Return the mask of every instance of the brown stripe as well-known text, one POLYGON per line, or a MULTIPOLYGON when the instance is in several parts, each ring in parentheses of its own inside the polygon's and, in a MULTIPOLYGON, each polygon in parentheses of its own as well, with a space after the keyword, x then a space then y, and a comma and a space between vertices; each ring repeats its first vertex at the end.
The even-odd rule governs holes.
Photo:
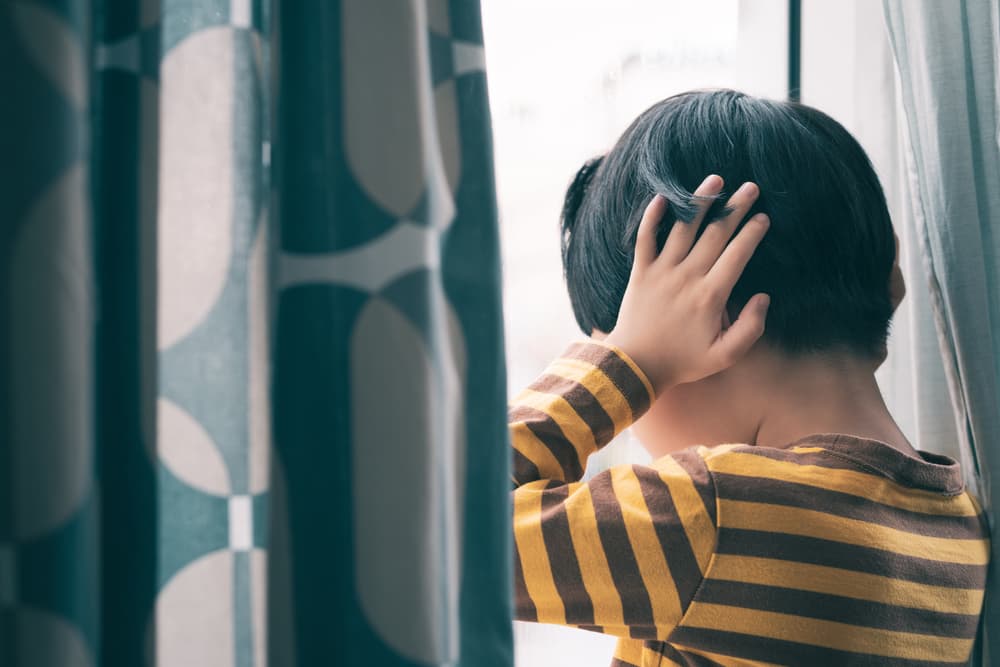
POLYGON ((958 516, 936 515, 912 511, 887 505, 851 494, 793 482, 762 477, 752 477, 716 472, 715 477, 719 498, 783 505, 818 511, 877 524, 924 536, 965 539, 981 539, 985 537, 980 520, 975 516, 958 516))
POLYGON ((694 448, 687 448, 670 455, 691 478, 697 491, 701 497, 705 510, 710 517, 713 524, 717 524, 717 516, 716 512, 717 506, 714 487, 714 480, 704 460, 694 448))
POLYGON ((651 639, 659 636, 657 629, 654 625, 644 625, 638 624, 629 626, 629 637, 633 639, 638 639, 642 640, 651 639))
POLYGON ((985 586, 986 566, 956 564, 903 555, 892 552, 815 538, 774 532, 722 527, 719 531, 716 552, 722 554, 753 556, 821 565, 938 586, 972 589, 981 589, 985 586))
POLYGON ((568 497, 568 488, 565 484, 544 490, 541 506, 541 527, 546 550, 556 588, 564 606, 566 624, 594 625, 595 621, 593 604, 585 587, 570 532, 568 518, 564 504, 568 497))
POLYGON ((679 597, 682 613, 686 610, 702 579, 700 568, 683 525, 680 520, 669 488, 653 468, 633 465, 633 470, 639 482, 640 490, 648 508, 656 534, 660 543, 679 597))
POLYGON ((611 667, 639 667, 639 666, 629 662, 623 660, 619 658, 612 658, 611 664, 610 662, 611 667))
POLYGON ((563 469, 564 479, 568 481, 577 481, 583 476, 583 469, 576 449, 570 440, 566 437, 558 423, 549 415, 533 407, 522 405, 516 405, 510 409, 508 416, 508 422, 523 422, 552 453, 563 469))
POLYGON ((707 579, 698 593, 699 601, 782 613, 872 628, 956 638, 975 638, 979 616, 938 612, 903 607, 858 599, 793 589, 794 582, 788 582, 789 588, 707 579))
POLYGON ((591 625, 580 625, 576 627, 580 628, 579 629, 597 633, 604 633, 604 629, 603 626, 591 625))
POLYGON ((726 631, 680 626, 672 633, 670 639, 675 643, 716 654, 729 655, 743 659, 790 665, 848 665, 860 667, 941 667, 945 665, 966 665, 965 661, 958 663, 945 663, 896 658, 836 650, 807 644, 726 631))
POLYGON ((537 610, 527 590, 524 577, 521 561, 521 557, 515 546, 514 561, 514 586, 515 598, 514 602, 515 610, 515 619, 524 621, 537 622, 538 618, 537 614, 537 610))
POLYGON ((652 641, 648 640, 643 642, 645 649, 655 652, 660 655, 671 659, 683 665, 687 664, 683 656, 681 656, 679 652, 670 645, 662 641, 652 641))
POLYGON ((683 666, 684 665, 692 667, 726 667, 721 664, 707 657, 691 652, 683 652, 675 650, 668 644, 664 645, 679 657, 674 658, 668 651, 663 653, 683 666))
POLYGON ((624 623, 641 635, 631 634, 636 638, 656 638, 654 620, 651 603, 626 530, 620 506, 612 487, 610 471, 605 471, 594 477, 589 483, 601 543, 607 557, 610 572, 615 585, 621 597, 624 623))
POLYGON ((566 358, 579 359, 594 365, 602 371, 622 393, 632 407, 634 421, 650 406, 650 397, 646 386, 626 362, 610 349, 599 345, 583 342, 578 342, 571 345, 562 356, 566 358))
POLYGON ((513 473, 518 486, 537 480, 541 478, 539 471, 536 465, 519 451, 512 447, 513 457, 513 473))
POLYGON ((576 381, 552 374, 543 374, 528 388, 543 393, 558 395, 565 399, 591 430, 598 447, 604 445, 614 437, 615 427, 613 420, 595 396, 583 385, 576 381))

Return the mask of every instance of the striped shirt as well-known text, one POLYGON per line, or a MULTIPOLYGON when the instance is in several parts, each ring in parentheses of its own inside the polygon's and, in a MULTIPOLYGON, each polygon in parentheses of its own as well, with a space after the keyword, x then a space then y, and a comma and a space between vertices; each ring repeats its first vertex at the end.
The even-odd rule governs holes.
POLYGON ((738 444, 692 447, 642 465, 619 465, 581 482, 588 457, 643 414, 655 396, 648 379, 629 356, 613 345, 590 339, 574 343, 511 403, 508 422, 513 446, 513 522, 515 550, 516 617, 521 620, 570 625, 620 637, 611 665, 964 665, 972 649, 982 606, 989 551, 988 529, 978 504, 965 489, 958 464, 948 457, 922 452, 919 459, 877 441, 844 434, 813 434, 780 448, 738 444))

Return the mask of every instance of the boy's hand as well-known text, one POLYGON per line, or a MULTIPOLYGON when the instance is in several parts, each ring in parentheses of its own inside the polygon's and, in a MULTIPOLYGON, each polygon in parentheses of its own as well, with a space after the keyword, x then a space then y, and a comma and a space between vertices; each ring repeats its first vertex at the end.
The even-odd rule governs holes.
MULTIPOLYGON (((662 251, 657 255, 656 231, 666 208, 666 199, 657 194, 647 207, 638 229, 633 267, 615 327, 605 340, 626 352, 650 379, 657 393, 676 384, 694 381, 728 368, 747 352, 763 333, 769 297, 761 293, 751 298, 733 324, 725 329, 725 305, 736 282, 769 226, 767 216, 762 213, 755 215, 727 246, 735 229, 758 196, 759 190, 755 184, 749 182, 736 191, 726 204, 735 208, 729 216, 711 223, 695 244, 695 237, 712 199, 701 202, 700 213, 689 223, 679 221, 673 225, 662 251)), ((711 175, 695 191, 695 195, 717 194, 723 185, 721 176, 711 175)))

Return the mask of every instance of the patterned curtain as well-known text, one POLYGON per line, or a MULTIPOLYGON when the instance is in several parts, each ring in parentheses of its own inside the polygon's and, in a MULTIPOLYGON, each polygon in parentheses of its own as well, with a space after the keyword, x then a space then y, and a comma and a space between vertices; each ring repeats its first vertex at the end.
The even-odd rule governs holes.
POLYGON ((509 476, 496 205, 480 14, 476 2, 438 0, 269 3, 265 0, 27 0, 0 5, 0 272, 0 665, 22 666, 511 665, 509 476))

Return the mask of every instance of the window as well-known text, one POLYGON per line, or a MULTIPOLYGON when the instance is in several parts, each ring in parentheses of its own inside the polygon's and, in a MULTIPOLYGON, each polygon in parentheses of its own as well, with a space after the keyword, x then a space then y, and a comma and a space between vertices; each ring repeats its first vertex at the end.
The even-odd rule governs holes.
MULTIPOLYGON (((662 98, 692 88, 729 87, 780 99, 787 93, 788 5, 770 0, 701 0, 697 3, 659 0, 547 0, 541 3, 527 0, 481 0, 494 141, 503 261, 508 383, 512 395, 530 382, 570 341, 582 335, 574 321, 563 281, 559 247, 558 219, 566 187, 584 160, 606 151, 638 113, 662 98)), ((517 664, 521 667, 561 664, 608 666, 614 638, 569 628, 517 623, 515 629, 517 664)), ((614 463, 649 460, 643 449, 625 433, 590 461, 589 475, 614 463)))

